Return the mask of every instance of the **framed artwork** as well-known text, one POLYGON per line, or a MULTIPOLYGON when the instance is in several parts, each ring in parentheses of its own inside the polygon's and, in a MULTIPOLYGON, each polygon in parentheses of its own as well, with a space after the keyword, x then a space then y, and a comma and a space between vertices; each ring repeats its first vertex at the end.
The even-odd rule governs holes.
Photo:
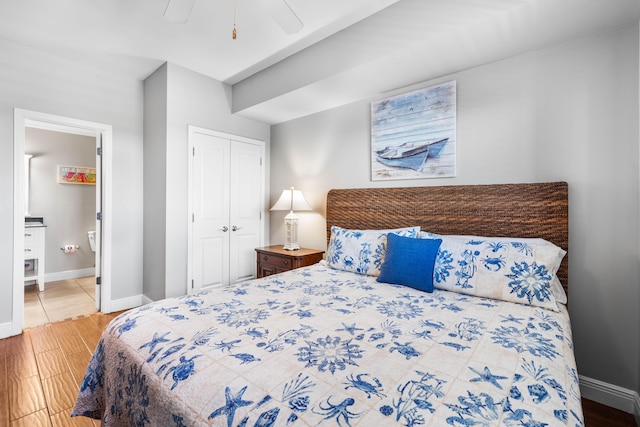
POLYGON ((73 166, 57 165, 57 183, 69 184, 92 185, 96 185, 96 168, 92 167, 83 167, 73 166))
POLYGON ((377 101, 371 103, 371 144, 372 180, 391 180, 454 177, 456 173, 456 81, 451 81, 439 85, 403 94, 377 101))

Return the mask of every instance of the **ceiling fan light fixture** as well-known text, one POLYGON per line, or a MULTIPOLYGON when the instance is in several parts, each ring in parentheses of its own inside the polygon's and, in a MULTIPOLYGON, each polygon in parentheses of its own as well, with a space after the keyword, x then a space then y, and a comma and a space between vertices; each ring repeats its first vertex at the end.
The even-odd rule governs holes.
MULTIPOLYGON (((257 0, 271 15, 274 20, 286 34, 293 34, 297 33, 305 26, 287 0, 257 0)), ((187 22, 197 0, 165 0, 167 3, 163 14, 166 19, 173 22, 185 23, 187 22)), ((233 0, 234 2, 232 39, 237 39, 236 18, 237 0, 233 0)))

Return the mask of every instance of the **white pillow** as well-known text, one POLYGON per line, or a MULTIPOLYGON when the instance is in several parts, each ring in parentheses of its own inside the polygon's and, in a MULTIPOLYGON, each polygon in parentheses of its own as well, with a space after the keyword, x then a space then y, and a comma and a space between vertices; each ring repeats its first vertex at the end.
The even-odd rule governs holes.
POLYGON ((442 242, 436 260, 434 270, 434 288, 478 296, 532 305, 558 311, 556 293, 561 302, 566 303, 566 295, 556 275, 558 269, 566 251, 543 239, 507 238, 472 236, 439 235, 421 232, 420 238, 441 238, 442 242))
POLYGON ((386 249, 387 233, 393 233, 402 236, 415 238, 420 230, 420 226, 394 229, 374 230, 355 230, 332 226, 330 239, 326 256, 327 264, 333 268, 373 276, 379 276, 386 249))

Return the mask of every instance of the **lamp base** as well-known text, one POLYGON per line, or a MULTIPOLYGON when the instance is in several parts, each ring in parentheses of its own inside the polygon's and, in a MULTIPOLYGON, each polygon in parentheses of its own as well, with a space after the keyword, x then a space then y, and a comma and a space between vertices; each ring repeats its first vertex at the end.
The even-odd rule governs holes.
POLYGON ((297 235, 298 219, 292 210, 285 218, 285 235, 284 250, 296 250, 300 249, 299 243, 298 245, 297 240, 297 235))

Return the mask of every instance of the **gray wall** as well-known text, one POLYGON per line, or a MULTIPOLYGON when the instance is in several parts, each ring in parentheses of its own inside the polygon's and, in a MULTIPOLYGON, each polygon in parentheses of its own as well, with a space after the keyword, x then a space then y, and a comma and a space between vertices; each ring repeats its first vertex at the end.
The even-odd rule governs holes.
POLYGON ((112 290, 112 299, 124 298, 142 294, 142 121, 143 89, 142 81, 122 72, 104 67, 92 67, 81 60, 72 60, 43 51, 0 39, 0 201, 0 257, 0 325, 10 323, 12 319, 13 283, 13 187, 14 183, 13 152, 13 132, 14 108, 19 108, 112 125, 113 129, 113 169, 112 184, 113 194, 112 219, 113 223, 112 290))
POLYGON ((167 124, 167 64, 164 64, 144 81, 145 94, 144 101, 144 217, 143 270, 143 294, 148 298, 155 301, 164 298, 165 293, 164 282, 166 263, 165 253, 166 239, 166 212, 167 198, 166 194, 167 168, 167 124))
MULTIPOLYGON (((448 179, 371 182, 370 177, 370 102, 360 102, 273 126, 271 141, 271 201, 275 201, 280 191, 291 185, 301 188, 316 211, 312 213, 300 212, 299 241, 303 247, 326 248, 323 214, 326 192, 333 188, 528 182, 561 180, 569 183, 570 211, 570 306, 577 363, 580 375, 636 391, 640 390, 640 312, 639 235, 638 101, 639 61, 638 25, 566 43, 417 84, 388 94, 372 94, 372 100, 451 80, 457 80, 457 178, 448 179)), ((271 244, 283 242, 282 215, 271 215, 271 244)))
POLYGON ((91 137, 32 128, 25 128, 25 153, 33 155, 30 164, 30 215, 44 217, 47 226, 45 234, 45 273, 52 273, 91 268, 95 265, 95 254, 90 250, 87 231, 96 229, 96 185, 61 184, 57 182, 57 165, 96 167, 96 139, 91 137), (65 254, 60 248, 66 244, 75 244, 80 247, 75 254, 65 254))
MULTIPOLYGON (((144 288, 145 296, 153 300, 161 298, 183 295, 187 292, 188 194, 188 125, 195 126, 266 141, 265 150, 269 151, 270 128, 267 124, 232 115, 230 104, 231 90, 229 86, 213 79, 168 62, 161 67, 145 81, 145 152, 145 169, 151 167, 155 169, 145 174, 145 205, 144 209, 145 223, 154 224, 153 229, 145 227, 145 241, 144 288), (157 106, 148 105, 157 101, 157 106)), ((264 206, 268 210, 268 201, 265 196, 264 206)), ((265 220, 265 229, 269 224, 265 220)), ((268 239, 268 229, 265 233, 268 239)))

